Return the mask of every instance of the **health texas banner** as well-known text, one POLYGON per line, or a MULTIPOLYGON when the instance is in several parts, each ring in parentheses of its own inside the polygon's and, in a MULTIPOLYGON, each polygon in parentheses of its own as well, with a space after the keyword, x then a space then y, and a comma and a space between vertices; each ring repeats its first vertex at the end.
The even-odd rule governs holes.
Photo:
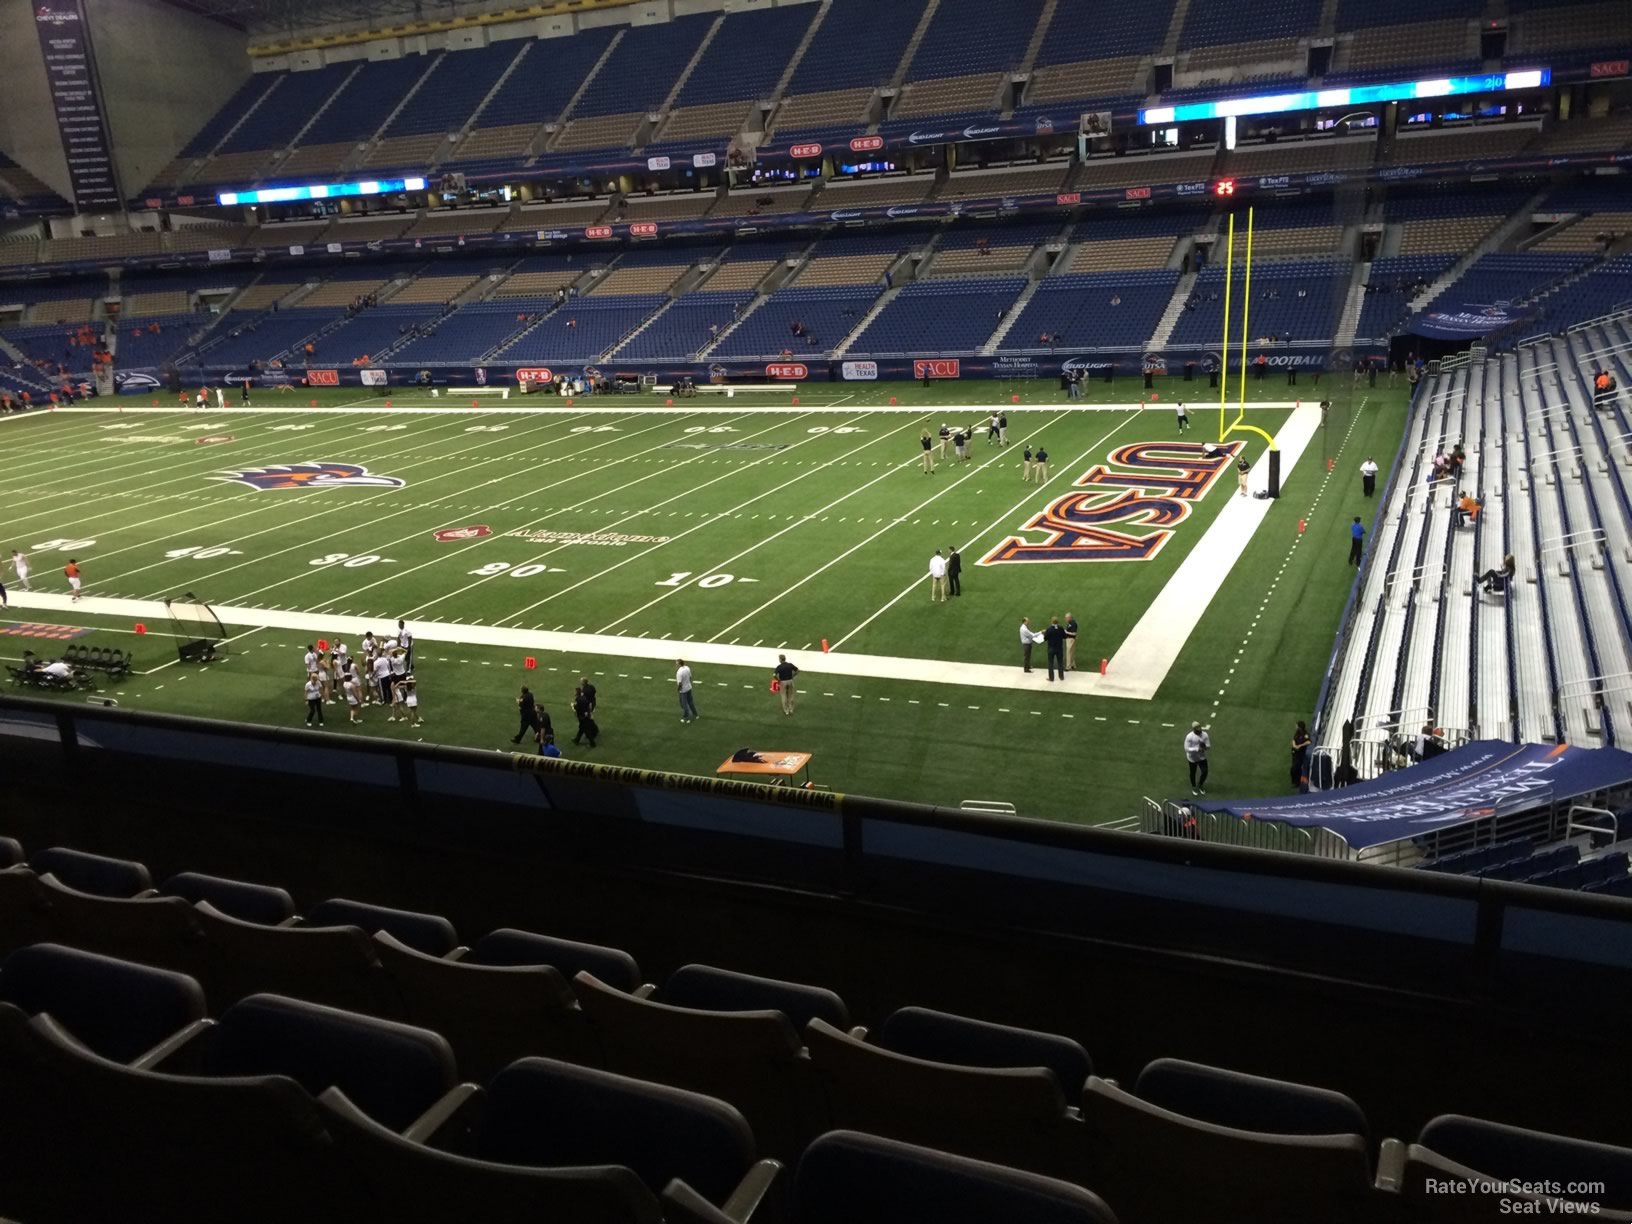
POLYGON ((117 211, 122 207, 105 117, 97 83, 85 13, 80 0, 33 0, 32 6, 60 136, 66 159, 76 211, 83 213, 117 211))

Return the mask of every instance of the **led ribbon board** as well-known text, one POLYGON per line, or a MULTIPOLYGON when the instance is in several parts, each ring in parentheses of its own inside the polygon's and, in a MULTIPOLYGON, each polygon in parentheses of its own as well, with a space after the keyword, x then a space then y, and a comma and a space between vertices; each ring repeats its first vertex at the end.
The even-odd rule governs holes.
POLYGON ((426 181, 422 176, 402 179, 376 180, 337 184, 313 184, 237 192, 219 193, 216 198, 219 205, 224 206, 265 204, 385 194, 407 191, 422 191, 426 189, 426 181))
POLYGON ((1138 116, 1140 125, 1169 125, 1191 121, 1323 109, 1360 107, 1378 103, 1539 88, 1550 83, 1550 69, 1543 69, 1363 86, 1333 88, 1141 109, 1138 116))

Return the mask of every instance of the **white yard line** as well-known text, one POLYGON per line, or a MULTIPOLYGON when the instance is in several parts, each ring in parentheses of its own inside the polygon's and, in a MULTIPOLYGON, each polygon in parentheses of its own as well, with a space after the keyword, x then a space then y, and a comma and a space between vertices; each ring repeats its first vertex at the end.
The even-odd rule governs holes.
MULTIPOLYGON (((328 515, 351 509, 400 494, 401 488, 379 490, 364 496, 327 502, 324 509, 294 519, 284 519, 262 529, 229 539, 212 536, 210 547, 226 547, 328 515)), ((242 513, 214 520, 207 529, 213 531, 244 518, 254 519, 293 504, 302 504, 267 496, 262 491, 245 488, 242 495, 221 498, 220 506, 244 502, 250 507, 242 513)), ((389 463, 394 471, 377 474, 392 475, 448 460, 495 445, 491 439, 485 438, 470 445, 401 465, 394 461, 392 451, 371 455, 371 464, 389 463)), ((133 544, 91 555, 97 563, 119 554, 162 544, 183 534, 196 537, 200 531, 188 523, 186 532, 146 538, 133 544)), ((484 455, 454 470, 433 472, 420 483, 425 484, 454 477, 484 465, 496 456, 484 455)), ((194 514, 201 506, 191 502, 182 509, 116 528, 121 531, 153 525, 178 516, 194 514)), ((104 585, 171 563, 166 559, 98 579, 104 585)), ((523 454, 564 441, 560 435, 553 435, 517 454, 523 454)), ((512 443, 537 435, 548 426, 544 424, 513 436, 512 443)), ((251 558, 231 566, 207 571, 210 578, 262 558, 251 558)), ((398 509, 397 514, 426 507, 424 502, 398 509)), ((409 439, 397 440, 411 450, 417 445, 409 439)))
MULTIPOLYGON (((722 629, 707 640, 713 642, 761 613, 789 594, 921 512, 943 495, 952 491, 979 471, 990 470, 990 464, 981 464, 954 480, 940 486, 935 492, 912 508, 893 517, 882 527, 803 577, 784 588, 759 606, 722 629)), ((909 460, 897 466, 896 471, 920 466, 916 460, 909 460)), ((1061 411, 1041 428, 1050 426, 1067 413, 1061 411)), ((921 580, 912 589, 922 587, 921 580)))
MULTIPOLYGON (((960 551, 966 551, 986 535, 1007 525, 1011 525, 1018 514, 1027 507, 1035 503, 1037 490, 1064 478, 1070 484, 1083 463, 1118 433, 1132 423, 1136 416, 1136 412, 1124 419, 1087 448, 1074 460, 1061 466, 1042 486, 1030 486, 1030 491, 970 539, 960 551)), ((834 642, 832 648, 837 650, 879 617, 916 591, 922 591, 925 575, 919 575, 896 596, 834 642)))

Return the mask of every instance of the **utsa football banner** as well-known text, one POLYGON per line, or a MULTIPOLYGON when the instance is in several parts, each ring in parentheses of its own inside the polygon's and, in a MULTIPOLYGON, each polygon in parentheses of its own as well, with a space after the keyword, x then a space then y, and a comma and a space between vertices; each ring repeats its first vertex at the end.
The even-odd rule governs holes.
POLYGON ((1113 450, 1109 466, 1097 464, 1075 482, 1073 490, 1056 498, 1019 528, 1021 532, 1041 533, 1040 539, 1016 534, 1005 539, 976 563, 982 566, 1027 562, 1145 561, 1157 555, 1173 534, 1172 528, 1188 517, 1194 504, 1203 498, 1223 471, 1232 466, 1243 443, 1212 444, 1172 442, 1130 444, 1113 450), (1139 530, 1119 530, 1120 525, 1139 530))

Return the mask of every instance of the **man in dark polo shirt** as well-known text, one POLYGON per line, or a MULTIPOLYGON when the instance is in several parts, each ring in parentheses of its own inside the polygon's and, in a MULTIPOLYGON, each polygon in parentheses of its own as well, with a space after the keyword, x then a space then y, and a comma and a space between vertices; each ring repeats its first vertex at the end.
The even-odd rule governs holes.
POLYGON ((785 655, 779 654, 779 662, 773 670, 773 676, 776 681, 782 709, 785 715, 790 715, 794 712, 796 692, 795 680, 799 673, 799 669, 787 660, 785 655))
POLYGON ((523 686, 517 699, 517 703, 520 721, 518 731, 511 741, 514 744, 519 744, 523 736, 532 734, 536 730, 537 714, 536 700, 528 687, 523 686))
POLYGON ((1062 682, 1065 678, 1065 651, 1066 633, 1057 616, 1051 618, 1050 625, 1042 632, 1046 648, 1046 654, 1049 682, 1054 681, 1056 669, 1062 682))
POLYGON ((948 546, 947 553, 947 591, 950 596, 959 596, 961 592, 960 576, 961 572, 961 556, 955 546, 948 546))

